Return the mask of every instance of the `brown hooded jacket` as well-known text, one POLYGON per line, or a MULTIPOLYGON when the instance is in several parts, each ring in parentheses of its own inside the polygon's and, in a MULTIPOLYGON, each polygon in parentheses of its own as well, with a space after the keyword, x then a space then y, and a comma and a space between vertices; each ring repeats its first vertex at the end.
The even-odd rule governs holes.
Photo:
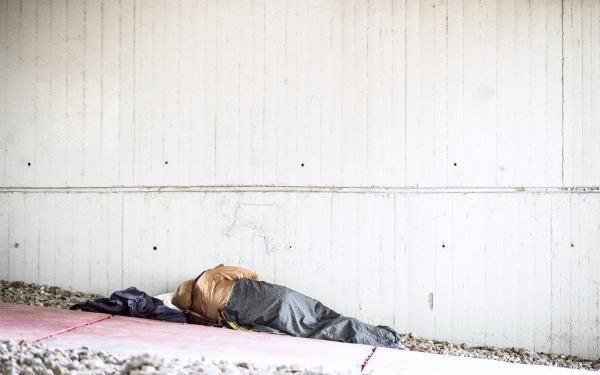
POLYGON ((223 320, 221 313, 227 302, 230 292, 237 281, 243 278, 247 278, 255 281, 259 281, 258 275, 254 271, 239 267, 225 266, 222 264, 214 268, 205 271, 196 279, 189 280, 183 283, 178 287, 173 296, 171 302, 176 306, 184 311, 189 310, 205 316, 223 325, 223 320))

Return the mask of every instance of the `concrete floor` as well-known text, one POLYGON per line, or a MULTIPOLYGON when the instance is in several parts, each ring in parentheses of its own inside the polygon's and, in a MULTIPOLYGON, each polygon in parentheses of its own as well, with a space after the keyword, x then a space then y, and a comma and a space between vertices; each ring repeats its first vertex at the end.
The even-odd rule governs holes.
MULTIPOLYGON (((148 352, 169 358, 197 358, 224 359, 232 361, 249 361, 262 364, 287 364, 300 363, 309 366, 322 365, 325 370, 346 370, 360 367, 373 351, 371 346, 341 343, 225 329, 165 322, 135 318, 31 306, 15 304, 0 303, 0 340, 39 340, 49 347, 77 348, 85 345, 91 349, 101 349, 117 354, 135 355, 148 352)), ((582 374, 588 371, 513 364, 504 362, 377 348, 367 363, 364 372, 375 371, 379 374, 427 375, 432 374, 520 374, 524 375, 551 374, 582 374)))

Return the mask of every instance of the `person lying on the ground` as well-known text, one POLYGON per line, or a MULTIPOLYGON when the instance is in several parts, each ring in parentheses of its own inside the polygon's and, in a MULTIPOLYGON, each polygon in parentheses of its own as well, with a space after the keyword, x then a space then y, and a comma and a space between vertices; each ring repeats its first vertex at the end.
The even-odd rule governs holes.
POLYGON ((402 344, 400 335, 390 327, 369 325, 354 318, 346 317, 325 306, 316 300, 283 286, 260 281, 256 272, 239 267, 225 266, 221 264, 213 269, 207 270, 194 279, 182 283, 175 292, 171 300, 174 305, 188 313, 188 319, 190 323, 209 325, 226 325, 239 330, 248 330, 281 334, 287 334, 292 336, 362 344, 393 348, 401 348, 402 344))

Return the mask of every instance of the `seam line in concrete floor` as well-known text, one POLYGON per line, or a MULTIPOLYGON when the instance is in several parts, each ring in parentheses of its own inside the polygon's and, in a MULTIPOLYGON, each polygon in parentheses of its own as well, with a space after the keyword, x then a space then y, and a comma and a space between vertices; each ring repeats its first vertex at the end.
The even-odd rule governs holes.
POLYGON ((375 353, 377 347, 373 347, 371 352, 367 357, 361 366, 360 370, 362 373, 364 369, 368 363, 368 362, 375 353))
POLYGON ((28 340, 29 343, 34 343, 50 337, 54 336, 74 330, 78 328, 99 322, 108 319, 112 317, 112 315, 106 315, 99 318, 94 319, 77 325, 60 330, 50 334, 39 337, 34 339, 28 340))

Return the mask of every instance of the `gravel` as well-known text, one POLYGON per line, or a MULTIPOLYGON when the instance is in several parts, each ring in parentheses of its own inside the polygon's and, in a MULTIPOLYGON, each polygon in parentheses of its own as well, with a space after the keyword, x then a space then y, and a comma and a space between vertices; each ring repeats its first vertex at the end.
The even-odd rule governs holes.
POLYGON ((133 357, 114 355, 104 351, 89 350, 86 346, 79 349, 49 349, 42 343, 31 344, 25 341, 18 342, 12 341, 0 341, 0 374, 5 375, 21 374, 26 375, 60 375, 70 373, 75 373, 83 375, 120 374, 126 375, 194 374, 200 373, 210 375, 282 375, 286 374, 305 375, 359 375, 361 371, 357 370, 342 372, 324 372, 321 367, 313 368, 307 368, 300 364, 273 366, 262 366, 247 362, 211 361, 206 359, 183 361, 177 359, 168 360, 152 355, 146 354, 133 357))
POLYGON ((65 291, 58 287, 34 284, 28 284, 21 282, 14 282, 10 283, 0 279, 0 301, 4 302, 51 307, 67 309, 73 305, 86 300, 98 298, 104 297, 97 294, 90 294, 65 291))
POLYGON ((497 348, 492 346, 474 347, 468 347, 465 343, 459 344, 423 339, 418 338, 416 334, 412 333, 406 335, 402 335, 405 350, 466 357, 474 358, 487 359, 514 363, 536 365, 542 365, 560 367, 575 369, 592 370, 596 371, 600 369, 600 360, 596 361, 585 360, 577 356, 555 354, 553 353, 536 353, 523 348, 497 348))
MULTIPOLYGON (((0 346, 0 374, 37 374, 60 375, 66 372, 75 371, 82 374, 129 374, 134 375, 167 373, 172 374, 186 374, 194 372, 203 372, 207 374, 323 374, 321 369, 308 369, 301 365, 277 366, 261 367, 251 363, 244 362, 235 364, 223 361, 217 362, 203 361, 187 362, 175 360, 166 360, 147 355, 132 358, 112 355, 103 351, 91 351, 86 348, 73 350, 49 349, 42 344, 29 344, 4 341, 0 346)), ((537 353, 521 348, 498 348, 490 346, 476 347, 469 347, 465 344, 456 344, 419 338, 413 333, 402 335, 404 350, 495 360, 522 364, 543 365, 575 369, 600 370, 600 360, 596 361, 585 360, 576 356, 547 353, 537 353)), ((66 309, 75 304, 88 299, 101 298, 101 295, 68 292, 56 287, 18 282, 7 282, 0 279, 0 301, 66 309)), ((342 373, 328 372, 328 374, 350 374, 359 372, 350 372, 342 373)))

